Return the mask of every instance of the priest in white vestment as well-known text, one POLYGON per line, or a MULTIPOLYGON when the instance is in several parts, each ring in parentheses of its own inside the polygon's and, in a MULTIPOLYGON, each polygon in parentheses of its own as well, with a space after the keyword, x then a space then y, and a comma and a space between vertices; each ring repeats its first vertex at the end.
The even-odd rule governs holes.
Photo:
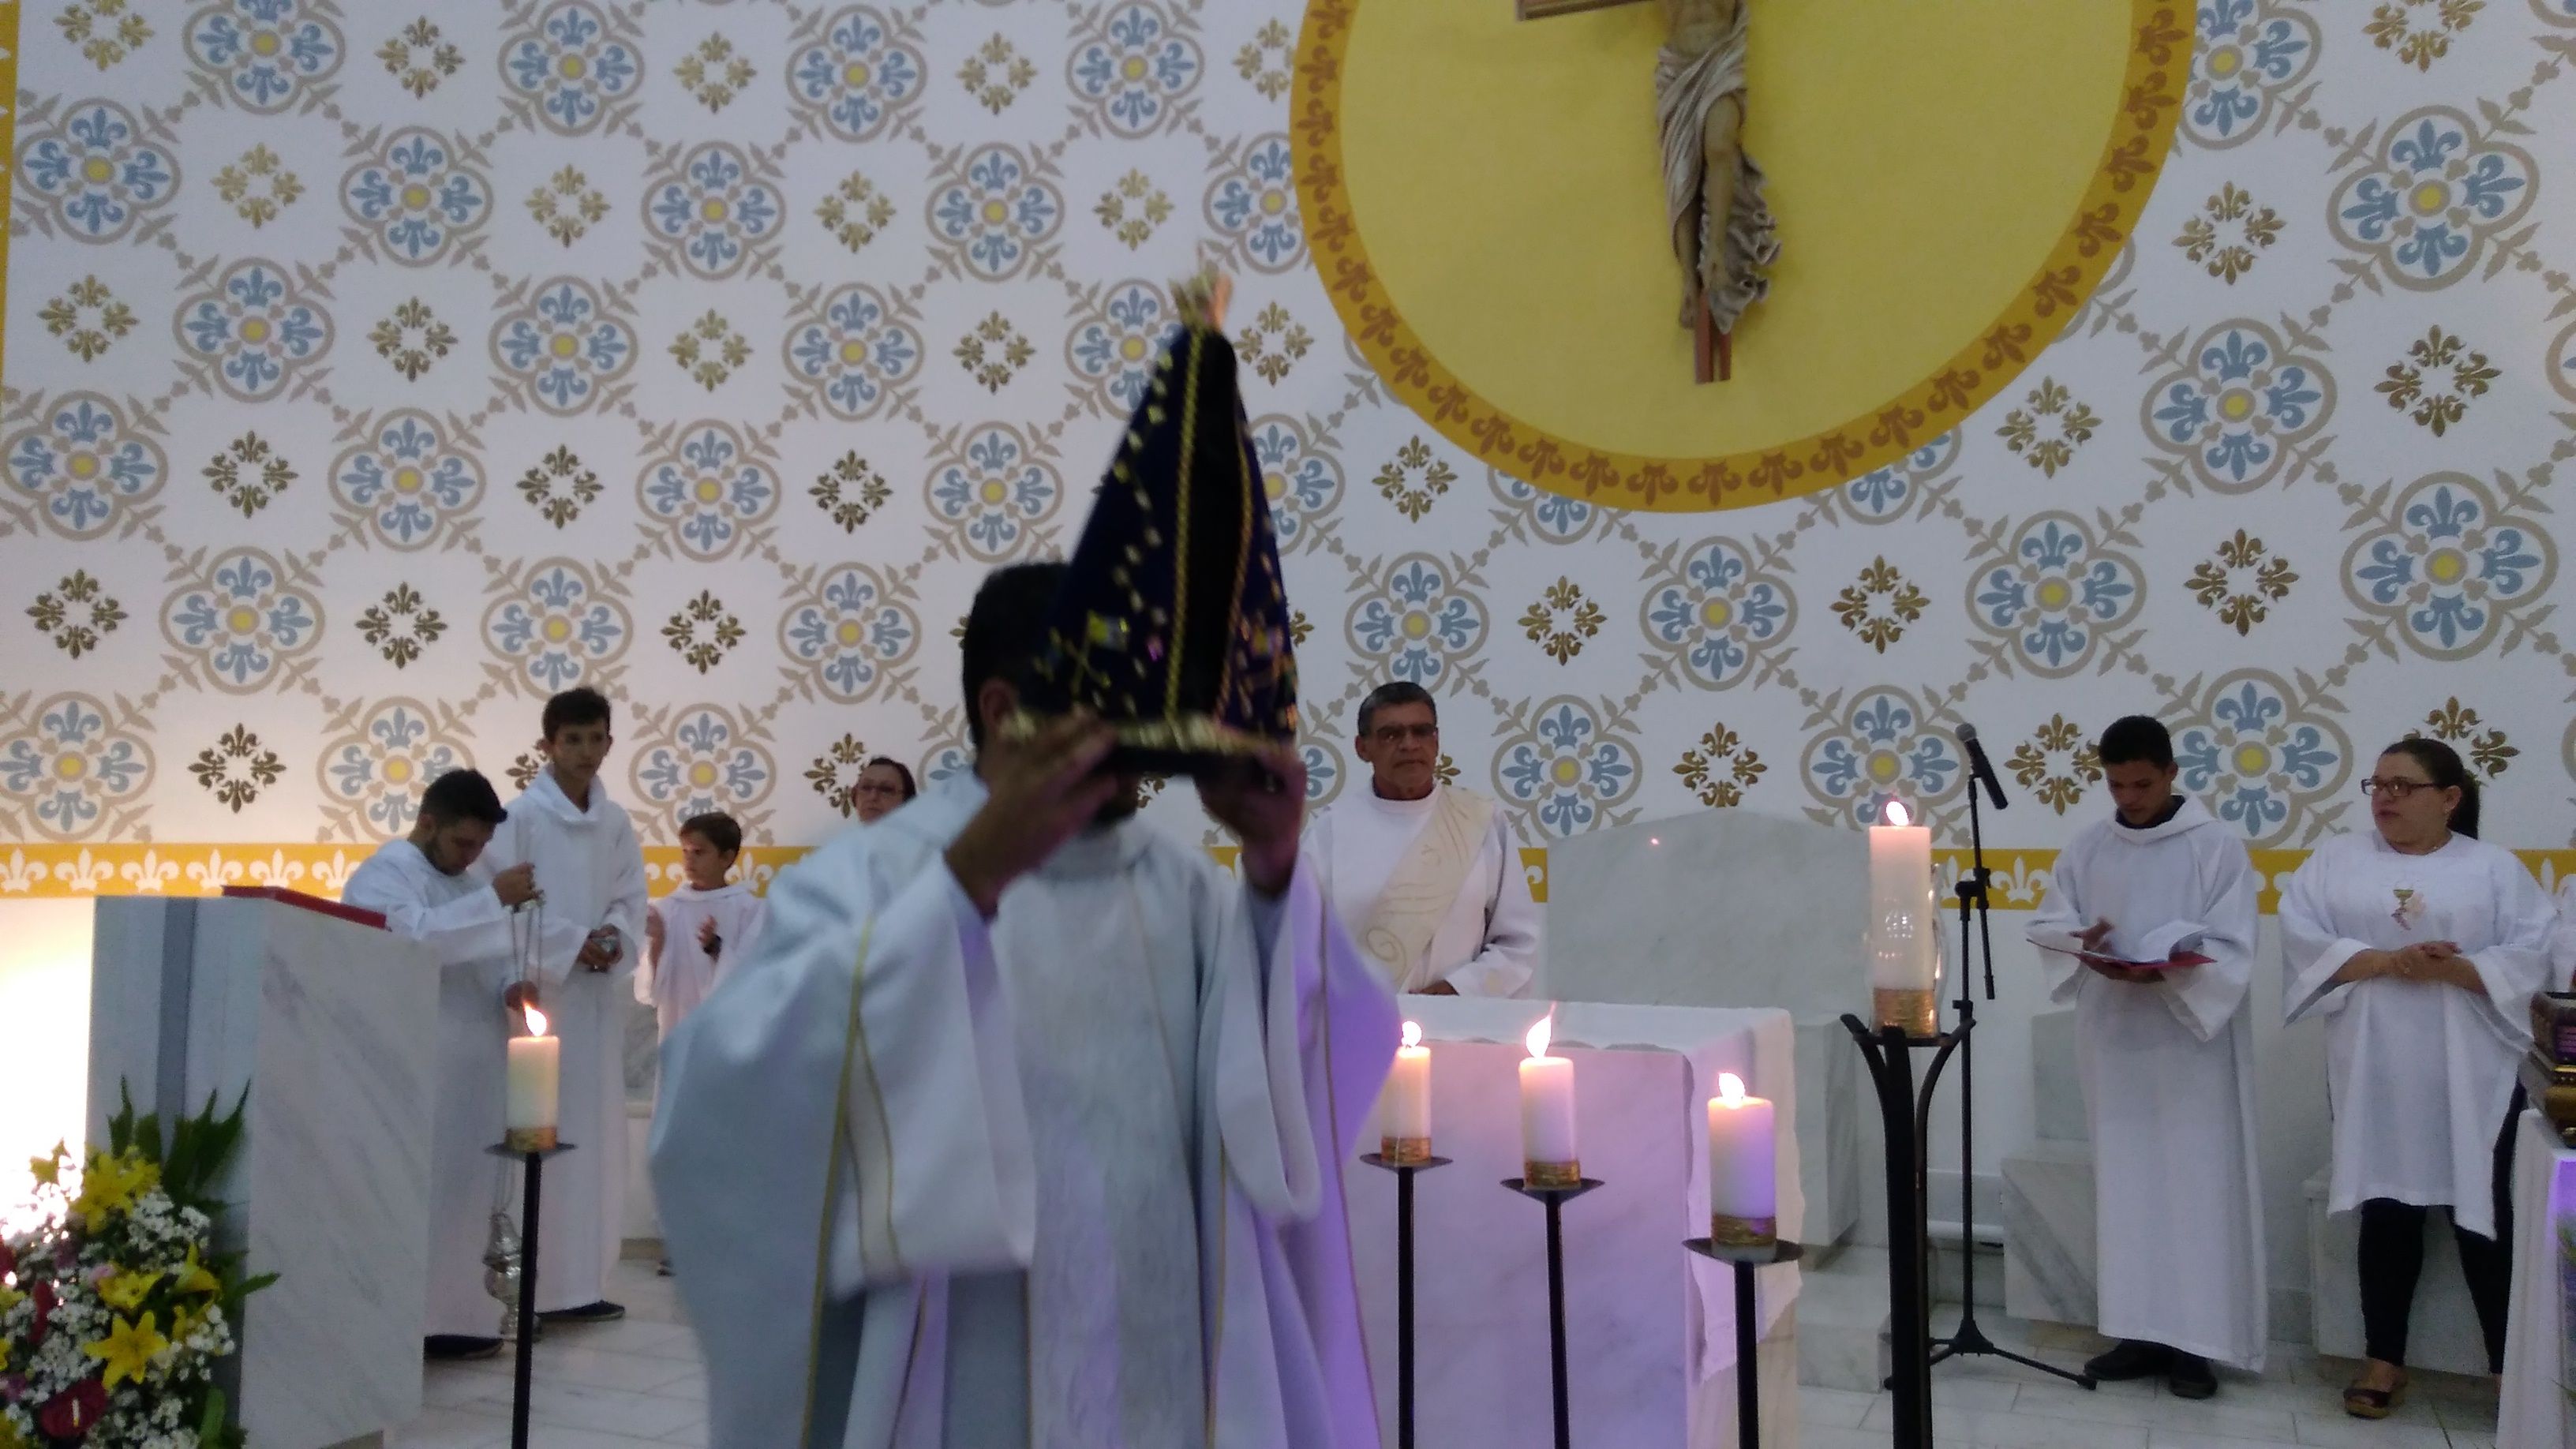
POLYGON ((2368 781, 2375 830, 2323 841, 2284 888, 2280 907, 2287 1019, 2322 1017, 2326 1021, 2333 1136, 2328 1211, 2361 1213, 2358 1261, 2367 1355, 2363 1373, 2345 1392, 2345 1408, 2357 1417, 2384 1418, 2403 1401, 2408 1321, 2429 1207, 2446 1206, 2492 1364, 2500 1369, 2510 1281, 2512 1120, 2520 1108, 2517 1061, 2531 1046, 2528 999, 2547 983, 2554 915, 2549 898, 2513 853, 2476 839, 2477 786, 2453 750, 2437 741, 2408 738, 2381 754, 2368 781))
POLYGON ((542 897, 537 909, 551 946, 534 960, 538 989, 560 1045, 559 1138, 577 1148, 547 1163, 541 1209, 536 1303, 540 1314, 554 1321, 591 1322, 622 1318, 623 1307, 606 1299, 607 1278, 623 1247, 628 1121, 624 1053, 633 974, 642 956, 647 895, 641 848, 631 821, 597 776, 612 743, 609 701, 591 689, 578 688, 550 698, 541 721, 549 763, 509 807, 509 817, 483 858, 492 869, 532 863, 542 897))
POLYGON ((1269 789, 1236 775, 1201 781, 1202 802, 1244 842, 1239 885, 1197 849, 1132 819, 1133 782, 1104 772, 1108 729, 1081 713, 1014 735, 1041 615, 1065 568, 1048 563, 999 570, 976 596, 962 652, 977 766, 874 824, 844 833, 777 878, 763 944, 666 1044, 651 1171, 684 1302, 708 1358, 710 1445, 723 1449, 1372 1449, 1378 1442, 1339 1183, 1397 1041, 1392 995, 1342 934, 1297 850, 1304 772, 1293 747, 1265 751, 1269 789))
POLYGON ((1509 997, 1526 995, 1538 968, 1543 926, 1508 821, 1492 801, 1437 779, 1439 748, 1436 704, 1420 685, 1401 681, 1380 686, 1361 703, 1354 746, 1371 769, 1370 788, 1318 813, 1307 829, 1306 848, 1336 914, 1398 992, 1509 997))
POLYGON ((440 962, 425 1346, 432 1359, 478 1358, 499 1352, 500 1305, 482 1287, 489 1217, 503 1192, 503 1163, 486 1150, 502 1139, 506 1038, 512 1029, 503 997, 515 978, 513 911, 534 896, 533 870, 523 864, 485 876, 472 870, 506 813, 488 780, 473 770, 455 770, 429 783, 408 836, 384 844, 351 874, 340 895, 345 903, 385 914, 389 931, 428 944, 440 962))
POLYGON ((2078 1062, 2095 1149, 2098 1330, 2121 1342, 2086 1366, 2096 1378, 2114 1380, 2162 1376, 2178 1398, 2208 1398, 2217 1391, 2212 1361, 2259 1374, 2264 1363, 2268 1323, 2249 994, 2260 882, 2241 837, 2175 788, 2177 773, 2169 732, 2154 718, 2131 716, 2109 726, 2098 745, 2115 813, 2082 829, 2060 854, 2046 898, 2028 930, 2057 1002, 2075 1001, 2078 1062), (2188 956, 2208 958, 2203 964, 2140 967, 2188 956))

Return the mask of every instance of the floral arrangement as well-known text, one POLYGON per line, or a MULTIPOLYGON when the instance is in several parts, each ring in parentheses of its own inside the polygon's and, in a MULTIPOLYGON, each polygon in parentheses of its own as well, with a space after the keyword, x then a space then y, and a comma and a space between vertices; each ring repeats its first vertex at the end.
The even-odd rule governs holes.
POLYGON ((129 1098, 110 1124, 110 1144, 76 1163, 64 1145, 30 1161, 38 1225, 0 1240, 0 1449, 238 1449, 244 1439, 215 1380, 216 1364, 235 1352, 242 1300, 275 1277, 244 1278, 239 1255, 214 1251, 212 1186, 239 1141, 243 1104, 219 1116, 210 1097, 205 1111, 177 1123, 166 1142, 156 1113, 136 1117, 129 1098))

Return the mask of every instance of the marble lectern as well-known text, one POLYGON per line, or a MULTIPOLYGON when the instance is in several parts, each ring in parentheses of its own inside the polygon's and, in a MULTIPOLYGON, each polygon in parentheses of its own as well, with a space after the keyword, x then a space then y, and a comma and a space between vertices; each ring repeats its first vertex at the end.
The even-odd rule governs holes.
POLYGON ((1806 1104, 1797 1121, 1805 1215, 1795 1235, 1810 1246, 1836 1243, 1858 1223, 1863 1185, 1858 1112, 1864 1108, 1859 1057, 1838 1017, 1868 1010, 1869 995, 1861 953, 1868 881, 1867 840, 1858 832, 1735 809, 1717 810, 1574 836, 1550 844, 1546 958, 1532 995, 1572 1001, 1783 1009, 1796 1024, 1796 1073, 1806 1104))
POLYGON ((164 1122, 249 1091, 244 1138, 219 1194, 230 1205, 217 1227, 219 1242, 248 1251, 247 1272, 282 1275, 245 1305, 236 1406, 250 1442, 268 1449, 313 1449, 364 1441, 420 1413, 438 964, 427 949, 378 929, 280 900, 125 897, 98 901, 93 956, 88 1127, 101 1143, 124 1086, 139 1111, 158 1110, 164 1122))

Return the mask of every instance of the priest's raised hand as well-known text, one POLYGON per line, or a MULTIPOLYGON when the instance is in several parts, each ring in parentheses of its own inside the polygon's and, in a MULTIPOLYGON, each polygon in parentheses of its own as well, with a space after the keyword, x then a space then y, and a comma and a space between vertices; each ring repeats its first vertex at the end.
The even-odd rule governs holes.
POLYGON ((1115 741, 1109 727, 1095 718, 1076 713, 1050 722, 1018 746, 987 750, 979 768, 990 794, 945 853, 951 873, 986 920, 995 916, 1002 890, 1013 880, 1046 862, 1067 840, 1096 821, 1104 807, 1127 787, 1120 779, 1098 772, 1115 741))

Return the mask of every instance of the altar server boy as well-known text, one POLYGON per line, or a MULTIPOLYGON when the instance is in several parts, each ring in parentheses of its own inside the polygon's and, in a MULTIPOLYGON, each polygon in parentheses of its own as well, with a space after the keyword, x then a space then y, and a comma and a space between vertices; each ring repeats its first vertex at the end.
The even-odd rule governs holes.
POLYGON ((647 965, 636 977, 637 999, 655 1007, 661 1039, 667 1041, 674 1029, 739 961, 746 960, 766 920, 767 902, 742 883, 725 880, 738 859, 742 835, 739 824, 727 814, 716 812, 690 817, 679 829, 685 883, 649 911, 647 926, 650 949, 647 965))
POLYGON ((2162 1375, 2179 1398, 2208 1398, 2217 1390, 2212 1361, 2259 1373, 2268 1335, 2248 998, 2260 882, 2240 837, 2175 788, 2177 770, 2169 732, 2153 718, 2132 715, 2110 725, 2098 748, 2116 813, 2081 830, 2060 855, 2049 893, 2029 932, 2058 1000, 2076 1002, 2078 1060, 2095 1150, 2098 1327, 2119 1343, 2086 1366, 2106 1381, 2162 1375))
POLYGON ((549 937, 560 924, 578 929, 572 951, 548 950, 534 964, 541 1000, 561 1043, 559 1126, 563 1140, 579 1146, 548 1164, 540 1220, 537 1307, 548 1321, 597 1322, 624 1317, 624 1307, 604 1299, 609 1270, 620 1255, 628 1153, 624 1050, 631 975, 642 957, 647 884, 638 838, 625 809, 612 799, 598 774, 612 744, 610 701, 593 689, 575 687, 548 700, 540 720, 548 763, 515 801, 483 860, 493 869, 532 863, 549 937))

